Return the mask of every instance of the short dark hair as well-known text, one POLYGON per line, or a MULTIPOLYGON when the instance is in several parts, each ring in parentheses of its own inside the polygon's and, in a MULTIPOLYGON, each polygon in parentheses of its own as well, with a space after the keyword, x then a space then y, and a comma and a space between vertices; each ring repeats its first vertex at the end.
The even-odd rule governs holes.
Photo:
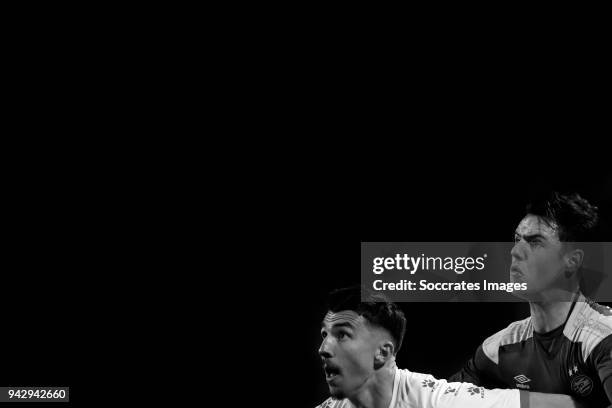
POLYGON ((337 289, 329 293, 328 298, 328 310, 334 313, 345 310, 351 310, 362 316, 369 322, 374 325, 384 328, 391 334, 395 343, 395 355, 398 352, 402 344, 406 328, 406 319, 403 312, 396 304, 389 301, 384 295, 371 292, 360 286, 353 286, 351 287, 337 289), (364 301, 360 300, 363 293, 364 301))
POLYGON ((597 237, 599 218, 598 208, 576 193, 564 194, 557 192, 551 192, 550 194, 536 198, 529 202, 526 208, 527 213, 537 216, 550 226, 555 223, 558 227, 558 233, 560 241, 567 242, 584 242, 597 241, 597 237))

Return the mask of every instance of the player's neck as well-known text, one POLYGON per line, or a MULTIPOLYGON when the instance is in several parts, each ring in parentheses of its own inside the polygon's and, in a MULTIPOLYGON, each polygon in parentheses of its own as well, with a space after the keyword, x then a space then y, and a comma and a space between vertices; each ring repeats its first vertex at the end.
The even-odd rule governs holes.
MULTIPOLYGON (((532 322, 534 329, 537 333, 547 333, 559 327, 566 322, 570 310, 573 303, 573 299, 570 301, 559 301, 551 300, 559 297, 552 296, 547 300, 545 295, 543 300, 535 302, 530 302, 530 309, 532 322)), ((568 299, 566 294, 563 299, 568 299)))
POLYGON ((383 366, 370 378, 368 380, 357 394, 349 399, 356 408, 388 408, 392 398, 394 382, 396 367, 395 363, 383 366))

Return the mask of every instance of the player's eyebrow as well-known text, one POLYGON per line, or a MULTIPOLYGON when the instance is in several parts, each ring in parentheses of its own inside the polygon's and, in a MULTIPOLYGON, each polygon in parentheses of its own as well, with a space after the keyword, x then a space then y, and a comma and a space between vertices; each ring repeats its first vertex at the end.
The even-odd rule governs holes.
MULTIPOLYGON (((348 321, 343 321, 345 322, 341 322, 332 324, 332 328, 345 327, 352 328, 350 329, 354 329, 356 328, 354 324, 348 321)), ((323 321, 321 323, 321 328, 324 328, 326 324, 325 323, 327 322, 323 321)))
POLYGON ((338 323, 332 325, 332 328, 347 327, 353 329, 355 329, 355 326, 350 322, 347 321, 338 323))
POLYGON ((539 233, 532 234, 528 234, 522 235, 516 231, 515 230, 515 235, 517 235, 528 241, 540 238, 541 239, 547 239, 545 236, 539 233))

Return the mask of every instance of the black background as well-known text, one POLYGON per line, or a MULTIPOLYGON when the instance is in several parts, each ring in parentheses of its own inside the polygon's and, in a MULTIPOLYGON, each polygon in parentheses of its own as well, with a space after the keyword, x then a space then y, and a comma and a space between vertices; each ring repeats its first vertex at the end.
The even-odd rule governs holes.
MULTIPOLYGON (((75 176, 67 177, 55 171, 57 167, 39 168, 25 160, 10 169, 5 183, 4 200, 3 282, 0 303, 2 326, 0 333, 0 385, 17 387, 56 386, 70 387, 70 403, 43 403, 44 406, 71 406, 73 401, 79 399, 80 391, 74 387, 78 371, 74 361, 93 361, 91 335, 85 331, 86 323, 92 320, 90 303, 83 303, 85 296, 93 303, 90 295, 94 286, 91 279, 97 276, 96 258, 90 257, 92 242, 92 212, 86 214, 81 210, 82 198, 75 187, 70 188, 66 186, 75 176), (89 285, 81 285, 86 279, 89 285)), ((20 402, 16 406, 43 406, 38 403, 20 402)), ((80 371, 82 379, 87 375, 80 371)), ((3 403, 8 406, 14 403, 3 403)))
MULTIPOLYGON (((355 187, 356 194, 348 195, 346 179, 337 178, 308 203, 320 219, 299 223, 300 228, 315 230, 311 241, 295 249, 292 264, 281 276, 284 287, 277 281, 277 293, 284 291, 291 294, 285 301, 283 327, 297 325, 298 330, 289 330, 284 340, 268 342, 266 349, 277 370, 273 378, 287 383, 288 395, 293 395, 291 406, 314 407, 327 397, 328 393, 317 352, 320 342, 320 322, 325 313, 326 294, 332 289, 359 283, 359 250, 361 241, 512 241, 514 229, 524 214, 524 207, 530 196, 550 190, 576 191, 600 207, 603 222, 609 224, 612 201, 612 178, 609 170, 562 165, 557 161, 549 161, 540 157, 519 162, 512 160, 496 164, 460 163, 455 166, 436 167, 435 163, 412 165, 390 164, 373 172, 364 171, 355 187), (283 346, 288 347, 289 354, 282 354, 283 346), (296 399, 296 393, 304 396, 296 399)), ((408 319, 408 326, 403 346, 398 356, 398 366, 444 378, 458 370, 484 339, 514 321, 528 316, 529 312, 526 304, 429 303, 403 303, 402 307, 408 319)))

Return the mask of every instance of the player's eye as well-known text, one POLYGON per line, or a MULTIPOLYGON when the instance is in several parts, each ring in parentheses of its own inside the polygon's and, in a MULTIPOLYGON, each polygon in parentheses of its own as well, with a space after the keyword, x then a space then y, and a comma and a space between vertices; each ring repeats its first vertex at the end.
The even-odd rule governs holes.
POLYGON ((541 244, 542 242, 540 238, 527 238, 526 240, 531 247, 535 247, 541 244))
POLYGON ((325 331, 321 331, 321 336, 323 339, 327 337, 327 332, 325 331))
POLYGON ((521 239, 521 237, 519 235, 515 234, 514 237, 514 242, 516 243, 520 241, 521 239))
POLYGON ((343 339, 349 337, 348 333, 344 331, 340 331, 337 336, 339 339, 343 339))

